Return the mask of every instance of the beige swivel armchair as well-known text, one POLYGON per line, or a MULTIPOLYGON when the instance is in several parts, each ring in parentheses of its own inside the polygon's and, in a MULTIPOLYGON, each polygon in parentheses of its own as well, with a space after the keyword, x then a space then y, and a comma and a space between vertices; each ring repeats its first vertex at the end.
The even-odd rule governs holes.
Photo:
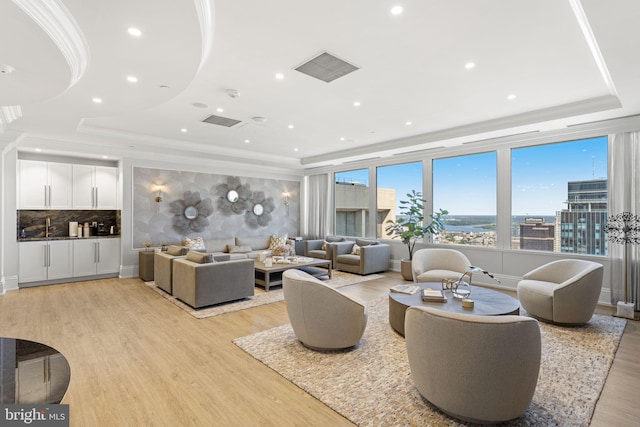
POLYGON ((532 316, 551 323, 572 325, 583 324, 589 321, 593 315, 600 295, 603 277, 603 267, 600 263, 576 259, 564 259, 551 262, 541 266, 525 274, 517 286, 517 293, 522 307, 532 316))
POLYGON ((421 395, 445 413, 461 420, 477 423, 498 423, 519 417, 527 410, 534 394, 540 369, 541 341, 539 325, 535 319, 521 316, 483 316, 454 313, 431 307, 411 307, 406 310, 405 325, 405 338, 409 363, 413 380, 421 395))
POLYGON ((440 282, 444 279, 458 280, 462 275, 471 265, 469 259, 461 252, 453 249, 439 248, 425 248, 415 252, 412 259, 412 269, 414 282, 440 282))
POLYGON ((315 350, 329 350, 349 348, 358 344, 364 332, 367 321, 367 313, 365 304, 342 293, 305 272, 295 269, 290 269, 283 272, 283 289, 289 318, 296 336, 305 346, 315 350))

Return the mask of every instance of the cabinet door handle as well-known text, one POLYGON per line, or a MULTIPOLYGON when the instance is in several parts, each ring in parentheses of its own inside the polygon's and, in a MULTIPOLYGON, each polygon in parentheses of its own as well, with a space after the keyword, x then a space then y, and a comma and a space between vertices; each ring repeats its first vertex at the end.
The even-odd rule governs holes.
POLYGON ((48 247, 49 246, 45 245, 43 247, 43 263, 44 267, 48 267, 47 262, 47 251, 48 247))
POLYGON ((98 200, 98 195, 99 197, 98 191, 98 187, 94 187, 95 197, 95 203, 94 208, 98 208, 99 201, 98 200))
POLYGON ((51 190, 51 185, 49 185, 48 188, 48 199, 49 199, 48 203, 48 207, 50 208, 52 203, 51 190))
POLYGON ((46 184, 42 187, 44 187, 44 206, 47 207, 48 205, 48 198, 47 187, 48 187, 46 184))

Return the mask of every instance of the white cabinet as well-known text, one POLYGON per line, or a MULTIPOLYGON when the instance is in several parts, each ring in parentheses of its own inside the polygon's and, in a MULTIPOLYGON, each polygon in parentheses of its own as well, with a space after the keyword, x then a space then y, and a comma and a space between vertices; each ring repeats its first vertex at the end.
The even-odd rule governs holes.
POLYGON ((20 160, 18 163, 19 170, 18 175, 19 189, 18 187, 19 209, 56 209, 60 210, 72 208, 72 164, 46 162, 26 160, 20 160))
POLYGON ((82 165, 73 165, 73 208, 86 210, 95 209, 117 209, 117 189, 118 169, 113 167, 82 165))
POLYGON ((48 280, 60 279, 72 277, 73 271, 73 242, 66 240, 61 240, 57 241, 49 241, 23 242, 19 243, 19 275, 18 279, 19 283, 24 283, 48 280))
POLYGON ((73 241, 74 245, 73 277, 77 277, 115 273, 119 272, 120 260, 120 238, 105 238, 103 239, 80 239, 73 241))

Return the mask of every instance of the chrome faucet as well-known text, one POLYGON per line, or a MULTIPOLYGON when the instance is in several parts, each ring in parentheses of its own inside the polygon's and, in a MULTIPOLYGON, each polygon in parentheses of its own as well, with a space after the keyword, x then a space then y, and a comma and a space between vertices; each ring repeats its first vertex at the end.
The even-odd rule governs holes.
POLYGON ((51 234, 49 230, 51 224, 50 223, 50 217, 46 217, 45 224, 45 238, 48 238, 50 235, 51 234))

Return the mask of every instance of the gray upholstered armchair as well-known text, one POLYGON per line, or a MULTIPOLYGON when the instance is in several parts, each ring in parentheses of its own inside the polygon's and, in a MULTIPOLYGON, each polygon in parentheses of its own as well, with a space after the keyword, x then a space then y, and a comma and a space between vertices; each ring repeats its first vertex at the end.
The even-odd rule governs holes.
POLYGON ((454 313, 431 307, 411 307, 406 310, 405 325, 405 337, 408 357, 412 378, 420 394, 434 405, 450 416, 475 423, 496 423, 513 419, 522 415, 530 405, 537 384, 541 355, 541 341, 539 325, 535 319, 522 316, 483 316, 454 313))
POLYGON ((212 254, 207 254, 190 251, 184 259, 175 259, 173 269, 173 295, 177 298, 195 308, 241 299, 254 295, 254 259, 239 259, 216 262, 212 254))
POLYGON ((304 240, 304 256, 328 260, 332 260, 332 253, 331 248, 333 243, 338 242, 343 242, 347 239, 343 237, 333 236, 326 236, 324 240, 320 239, 304 240))
POLYGON ((154 281, 157 287, 173 295, 172 281, 173 260, 184 258, 189 250, 187 247, 171 245, 167 249, 167 251, 161 252, 156 252, 154 255, 154 281))
POLYGON ((518 298, 523 308, 531 315, 539 319, 558 324, 583 324, 589 321, 593 315, 600 295, 603 277, 603 267, 600 263, 576 259, 565 259, 551 262, 543 265, 525 274, 517 286, 518 298))
POLYGON ((367 311, 364 303, 344 294, 303 271, 291 268, 283 273, 283 289, 289 318, 296 337, 307 347, 317 350, 327 350, 348 348, 356 345, 360 340, 365 330, 367 322, 367 311))
POLYGON ((355 243, 350 241, 333 243, 332 246, 333 268, 336 269, 362 275, 386 271, 389 269, 391 250, 389 245, 374 240, 356 239, 355 243))
POLYGON ((462 253, 454 249, 442 248, 425 248, 415 252, 412 259, 412 270, 414 282, 439 282, 445 279, 458 280, 462 275, 471 265, 469 259, 462 253))

